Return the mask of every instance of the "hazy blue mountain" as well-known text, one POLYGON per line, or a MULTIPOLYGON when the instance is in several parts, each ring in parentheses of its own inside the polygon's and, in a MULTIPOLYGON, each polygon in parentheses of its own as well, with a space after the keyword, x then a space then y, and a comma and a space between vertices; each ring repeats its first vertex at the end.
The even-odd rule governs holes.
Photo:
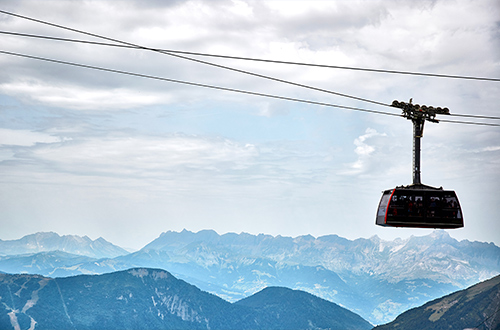
POLYGON ((376 327, 377 330, 402 330, 425 329, 431 330, 464 329, 475 329, 496 330, 500 329, 500 275, 491 279, 472 286, 465 290, 459 291, 441 298, 432 301, 420 307, 412 309, 400 315, 391 323, 381 326, 376 327))
POLYGON ((247 297, 269 286, 282 286, 305 291, 338 304, 349 309, 374 324, 387 323, 406 310, 419 306, 431 300, 465 288, 500 273, 500 248, 491 243, 459 241, 452 238, 444 231, 435 231, 426 236, 384 241, 375 236, 369 239, 348 240, 333 234, 316 238, 310 236, 290 237, 228 233, 221 236, 211 229, 194 233, 185 230, 181 232, 166 232, 139 251, 112 258, 78 259, 70 255, 35 254, 16 256, 0 257, 0 271, 11 273, 29 272, 49 276, 69 276, 81 274, 102 274, 137 267, 161 268, 188 282, 231 302, 247 297))
POLYGON ((43 252, 32 254, 24 254, 12 256, 0 256, 0 269, 4 272, 13 274, 18 273, 41 274, 41 275, 58 277, 59 276, 68 276, 73 275, 73 270, 78 268, 80 265, 93 262, 98 259, 57 251, 52 251, 50 252, 43 252), (65 268, 69 271, 64 271, 65 268))
POLYGON ((32 328, 41 329, 145 329, 243 329, 298 329, 371 329, 371 325, 357 315, 332 303, 303 292, 280 288, 270 288, 258 296, 233 304, 211 294, 202 291, 162 270, 141 268, 101 275, 83 275, 72 277, 54 279, 35 275, 0 275, 0 329, 24 329, 32 328))
MULTIPOLYGON (((256 291, 255 273, 244 272, 246 262, 251 263, 256 259, 269 260, 264 266, 271 264, 279 268, 284 266, 320 267, 335 274, 343 281, 339 291, 339 282, 332 283, 319 276, 305 285, 300 280, 289 284, 290 288, 301 289, 342 305, 358 313, 371 322, 376 324, 390 321, 407 309, 418 306, 430 300, 461 289, 500 273, 500 248, 491 243, 460 241, 451 238, 446 231, 435 231, 424 237, 411 237, 405 240, 384 241, 375 236, 369 239, 348 240, 333 234, 317 238, 310 236, 302 236, 294 238, 268 235, 230 234, 219 235, 213 231, 207 230, 196 233, 188 232, 166 232, 146 246, 145 249, 159 249, 168 253, 172 259, 188 265, 193 263, 207 271, 198 277, 196 272, 184 271, 183 276, 190 276, 190 281, 205 289, 231 300, 237 298, 239 293, 250 294, 256 291), (239 281, 227 281, 238 272, 242 275, 239 281), (209 269, 213 276, 206 276, 209 269), (215 268, 220 272, 213 275, 215 268), (209 282, 206 286, 202 281, 209 282), (216 289, 221 286, 224 290, 216 289)), ((267 285, 282 285, 278 282, 283 278, 292 279, 288 276, 275 276, 273 272, 264 272, 273 276, 259 277, 267 285)), ((256 264, 255 270, 261 270, 256 264)))
POLYGON ((167 251, 174 259, 174 255, 184 261, 193 260, 203 266, 222 264, 232 258, 248 257, 269 259, 277 261, 312 266, 320 265, 337 273, 370 274, 393 281, 416 279, 424 277, 457 285, 472 284, 498 274, 500 270, 500 248, 491 243, 471 242, 465 240, 460 242, 452 238, 444 231, 435 231, 430 235, 419 237, 412 237, 406 240, 384 241, 375 236, 369 239, 357 239, 352 241, 333 235, 316 238, 309 236, 302 236, 295 238, 265 235, 233 234, 218 235, 213 231, 201 231, 197 233, 185 231, 180 233, 174 232, 167 232, 143 248, 167 251))
POLYGON ((101 238, 93 240, 86 236, 82 237, 74 235, 67 235, 61 236, 52 232, 41 232, 34 234, 25 236, 17 240, 0 240, 0 255, 9 255, 30 254, 42 252, 59 251, 95 258, 111 258, 127 254, 127 251, 101 238))

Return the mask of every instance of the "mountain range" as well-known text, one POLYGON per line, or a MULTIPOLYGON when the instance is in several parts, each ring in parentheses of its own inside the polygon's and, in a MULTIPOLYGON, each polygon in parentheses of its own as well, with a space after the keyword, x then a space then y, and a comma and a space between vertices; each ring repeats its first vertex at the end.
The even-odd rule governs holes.
MULTIPOLYGON (((104 274, 136 267, 161 268, 207 292, 214 294, 230 302, 239 301, 267 287, 279 286, 305 291, 349 309, 373 324, 387 323, 406 310, 419 306, 431 300, 451 293, 500 274, 500 248, 492 243, 458 241, 449 236, 446 231, 435 231, 425 236, 385 241, 377 238, 349 240, 335 235, 324 236, 316 238, 311 236, 289 237, 230 233, 222 235, 208 229, 195 233, 184 230, 180 232, 166 232, 137 252, 114 256, 98 257, 58 251, 31 252, 20 250, 23 254, 12 255, 2 248, 6 244, 22 246, 19 242, 24 239, 0 242, 0 271, 8 273, 25 273, 56 277, 64 277, 82 274, 104 274)), ((38 233, 38 242, 47 233, 38 233)))
POLYGON ((372 325, 357 315, 333 303, 304 292, 278 287, 270 287, 242 300, 232 304, 176 278, 166 271, 157 269, 137 268, 128 270, 101 275, 82 275, 64 278, 49 278, 38 275, 16 275, 0 274, 0 329, 9 329, 110 329, 122 330, 131 329, 222 329, 260 330, 297 329, 366 330, 371 329, 372 325))
POLYGON ((42 232, 25 236, 18 240, 0 240, 0 255, 14 255, 54 251, 58 251, 95 258, 115 257, 128 254, 129 252, 120 247, 112 244, 101 237, 93 241, 87 236, 82 237, 74 235, 67 235, 61 236, 52 232, 42 232))

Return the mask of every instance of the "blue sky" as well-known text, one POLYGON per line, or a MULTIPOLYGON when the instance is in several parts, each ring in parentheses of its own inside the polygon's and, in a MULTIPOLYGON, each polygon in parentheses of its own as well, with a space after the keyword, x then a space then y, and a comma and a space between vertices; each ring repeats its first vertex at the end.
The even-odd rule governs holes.
MULTIPOLYGON (((429 230, 379 228, 373 224, 382 190, 411 182, 412 124, 403 118, 284 101, 91 70, 0 54, 0 239, 13 239, 42 230, 104 238, 123 247, 140 248, 166 230, 190 230, 213 229, 221 234, 229 232, 291 236, 336 234, 351 239, 376 235, 384 239, 428 234, 429 230)), ((333 65, 499 78, 500 8, 497 1, 149 1, 1 1, 0 9, 50 22, 151 47, 238 56, 333 65)), ((449 231, 453 238, 500 243, 500 220, 498 213, 500 174, 500 127, 443 123, 426 123, 422 154, 422 183, 457 191, 464 212, 465 228, 449 231)), ((413 98, 415 103, 448 107, 452 113, 499 116, 500 91, 498 82, 397 75, 211 58, 201 59, 212 62, 384 103, 413 98)), ((0 35, 2 50, 199 83, 381 111, 399 113, 394 109, 244 75, 152 52, 0 35)), ((99 41, 89 37, 0 13, 0 30, 99 41)))

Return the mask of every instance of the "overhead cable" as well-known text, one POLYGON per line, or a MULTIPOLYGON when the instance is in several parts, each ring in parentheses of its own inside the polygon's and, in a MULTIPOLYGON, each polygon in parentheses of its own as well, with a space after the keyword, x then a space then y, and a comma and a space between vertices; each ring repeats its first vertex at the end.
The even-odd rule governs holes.
MULTIPOLYGON (((30 34, 21 33, 4 31, 0 31, 0 34, 4 34, 11 35, 38 38, 52 40, 80 43, 96 45, 116 47, 123 48, 142 49, 142 50, 146 49, 161 52, 185 53, 188 54, 196 55, 213 56, 227 58, 235 58, 231 56, 217 55, 212 55, 200 53, 188 52, 181 51, 160 49, 152 48, 146 48, 139 46, 135 46, 120 44, 115 44, 99 42, 83 40, 57 37, 36 35, 30 34)), ((473 115, 463 114, 449 113, 450 116, 468 117, 470 118, 487 119, 500 120, 500 117, 492 116, 473 115)), ((280 61, 258 60, 261 61, 276 62, 289 64, 309 65, 305 63, 287 62, 280 61)), ((313 65, 311 66, 330 67, 334 67, 336 66, 320 65, 313 65)), ((500 79, 486 78, 485 79, 496 81, 495 80, 500 81, 500 79)), ((250 58, 239 57, 236 59, 248 59, 250 58)))
POLYGON ((198 83, 179 80, 155 76, 120 70, 112 69, 89 65, 65 61, 41 57, 5 51, 0 50, 1 54, 13 55, 15 56, 61 64, 109 72, 133 76, 170 82, 214 89, 258 96, 277 99, 292 101, 311 104, 345 109, 393 116, 401 116, 400 114, 359 108, 332 104, 328 103, 312 101, 288 97, 274 95, 272 94, 261 93, 224 87, 198 83))
POLYGON ((52 26, 90 36, 127 45, 146 50, 152 51, 171 56, 208 65, 241 73, 287 84, 313 90, 327 93, 339 96, 379 105, 390 107, 392 105, 385 103, 371 100, 346 94, 306 85, 264 75, 225 66, 180 55, 147 47, 124 41, 76 29, 72 28, 25 16, 1 10, 0 13, 2 13, 52 26))
MULTIPOLYGON (((330 103, 313 101, 276 95, 249 91, 211 85, 191 82, 167 78, 143 74, 120 70, 112 69, 89 65, 65 61, 41 57, 17 53, 0 50, 0 54, 4 54, 55 63, 79 67, 120 74, 169 82, 220 90, 245 94, 263 97, 290 101, 308 104, 345 109, 348 110, 393 116, 402 117, 402 115, 393 113, 359 108, 332 104, 330 103)), ((495 124, 471 122, 464 122, 445 120, 441 120, 445 122, 467 124, 489 126, 496 126, 500 127, 500 124, 495 124)))
POLYGON ((475 327, 473 328, 475 329, 479 329, 479 327, 486 323, 487 319, 488 320, 497 314, 500 310, 500 304, 493 313, 487 317, 480 323, 475 327))
POLYGON ((452 120, 440 119, 439 119, 439 122, 453 123, 460 124, 480 125, 483 126, 496 126, 500 127, 500 124, 496 124, 477 122, 457 121, 452 120))
POLYGON ((500 117, 495 116, 491 116, 475 115, 459 114, 455 114, 451 113, 448 115, 452 116, 465 117, 473 118, 484 119, 489 119, 500 120, 500 117))
MULTIPOLYGON (((372 72, 394 74, 411 75, 443 78, 462 79, 469 80, 492 81, 500 82, 500 78, 495 78, 471 76, 455 75, 430 73, 381 69, 364 68, 360 67, 342 66, 319 64, 300 62, 276 60, 235 56, 216 54, 175 50, 171 49, 147 48, 147 49, 159 52, 164 52, 189 55, 202 56, 228 59, 254 61, 269 63, 294 65, 314 67, 351 70, 372 72)), ((4 34, 36 38, 70 42, 117 47, 139 49, 144 49, 144 47, 96 42, 84 40, 76 39, 37 35, 4 31, 0 31, 0 34, 4 34)))
MULTIPOLYGON (((44 37, 44 38, 69 41, 81 42, 106 45, 118 47, 124 47, 140 49, 152 51, 180 58, 205 64, 238 72, 276 81, 327 93, 354 99, 379 105, 390 106, 390 104, 380 102, 341 93, 331 91, 297 83, 254 73, 212 63, 191 58, 175 54, 173 52, 192 54, 197 54, 201 55, 203 53, 198 53, 175 51, 170 52, 165 50, 150 48, 108 37, 80 30, 29 17, 1 10, 0 13, 1 13, 29 20, 67 30, 119 43, 123 45, 101 43, 53 37, 44 37)), ((474 115, 460 114, 449 114, 452 116, 458 116, 485 119, 500 119, 500 117, 474 115)), ((7 34, 24 35, 24 34, 10 32, 6 32, 7 34)), ((495 78, 484 78, 488 80, 500 80, 495 78)), ((381 70, 370 69, 368 70, 381 71, 385 70, 381 70)), ((221 56, 222 57, 232 58, 230 56, 221 56)), ((244 60, 249 58, 240 58, 244 60)), ((34 35, 26 35, 27 36, 36 36, 34 35)), ((205 54, 206 56, 210 56, 209 54, 205 54)), ((269 60, 261 60, 265 62, 269 60)), ((393 73, 397 73, 397 71, 393 71, 393 73)), ((466 124, 470 122, 462 122, 466 124)), ((289 63, 294 65, 294 62, 289 63)), ((335 68, 335 66, 331 66, 330 67, 335 68)))

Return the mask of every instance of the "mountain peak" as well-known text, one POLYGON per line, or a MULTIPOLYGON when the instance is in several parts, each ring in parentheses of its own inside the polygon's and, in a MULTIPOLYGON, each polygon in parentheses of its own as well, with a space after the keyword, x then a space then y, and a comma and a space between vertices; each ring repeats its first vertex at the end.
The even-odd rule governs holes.
POLYGON ((298 236, 296 239, 298 241, 314 241, 316 238, 313 236, 309 234, 307 235, 298 236))
POLYGON ((32 238, 32 237, 45 239, 50 238, 59 237, 61 236, 56 233, 51 231, 49 232, 38 232, 33 234, 27 235, 21 238, 21 239, 32 238))
POLYGON ((12 255, 56 251, 62 251, 68 253, 95 258, 111 257, 115 257, 129 253, 125 250, 112 244, 101 238, 93 241, 87 236, 69 235, 60 236, 59 234, 52 232, 38 232, 38 233, 27 235, 18 240, 0 241, 0 255, 12 255))
POLYGON ((440 230, 434 230, 429 236, 435 239, 446 239, 451 238, 451 237, 447 231, 442 229, 440 230))

